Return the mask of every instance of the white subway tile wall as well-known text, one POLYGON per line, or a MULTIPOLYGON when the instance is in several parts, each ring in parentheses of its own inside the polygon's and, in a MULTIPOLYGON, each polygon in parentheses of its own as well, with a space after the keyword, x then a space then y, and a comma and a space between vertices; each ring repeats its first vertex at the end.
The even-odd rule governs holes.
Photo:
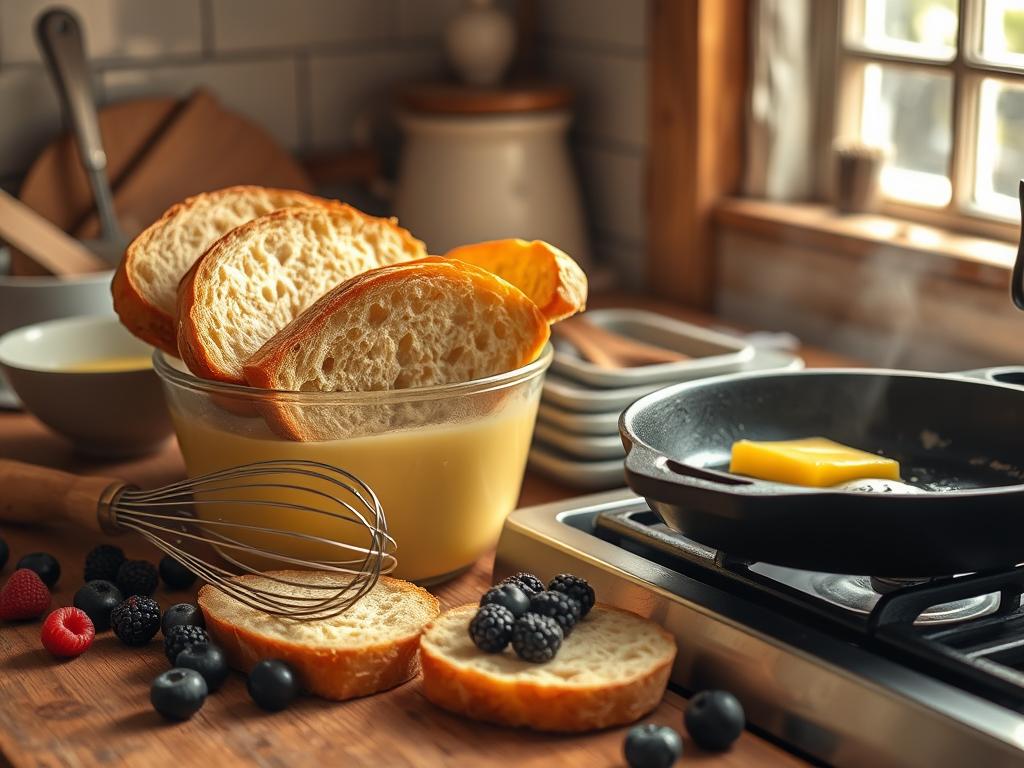
POLYGON ((648 0, 541 0, 542 57, 551 76, 574 87, 577 105, 574 142, 591 231, 591 241, 598 258, 616 271, 621 283, 635 290, 644 287, 644 265, 646 247, 645 192, 646 170, 648 74, 647 52, 650 11, 648 0))
MULTIPOLYGON (((60 4, 73 10, 80 19, 99 101, 105 103, 141 95, 185 95, 200 85, 210 88, 225 105, 259 122, 288 149, 298 152, 349 146, 358 118, 386 97, 379 90, 403 80, 430 78, 442 72, 441 33, 445 22, 461 5, 461 0, 162 0, 61 0, 60 4)), ((60 126, 60 108, 35 43, 34 24, 41 11, 56 4, 51 0, 0 0, 0 183, 11 189, 60 126)))

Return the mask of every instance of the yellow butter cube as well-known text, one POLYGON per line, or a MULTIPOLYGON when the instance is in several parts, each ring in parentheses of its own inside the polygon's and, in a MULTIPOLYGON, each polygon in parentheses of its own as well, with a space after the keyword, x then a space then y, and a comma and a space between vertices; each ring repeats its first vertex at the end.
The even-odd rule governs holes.
POLYGON ((758 441, 740 440, 732 445, 730 472, 772 481, 814 487, 826 487, 856 479, 871 478, 899 480, 899 465, 897 461, 843 445, 821 436, 802 439, 781 441, 758 441))

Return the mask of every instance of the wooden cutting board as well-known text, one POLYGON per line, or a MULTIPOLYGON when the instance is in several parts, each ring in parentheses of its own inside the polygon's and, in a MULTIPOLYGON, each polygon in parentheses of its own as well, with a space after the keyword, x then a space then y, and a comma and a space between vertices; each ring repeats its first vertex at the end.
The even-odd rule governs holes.
MULTIPOLYGON (((190 195, 236 184, 255 184, 312 191, 314 185, 305 170, 260 125, 223 107, 209 91, 201 89, 182 102, 172 98, 137 99, 106 107, 99 112, 100 129, 107 155, 115 208, 124 233, 131 238, 156 219, 171 205, 190 195)), ((46 148, 29 170, 19 195, 23 202, 66 231, 81 239, 97 238, 100 231, 87 178, 81 166, 74 138, 65 134, 46 148)), ((14 260, 15 273, 28 274, 37 272, 20 259, 14 260)))

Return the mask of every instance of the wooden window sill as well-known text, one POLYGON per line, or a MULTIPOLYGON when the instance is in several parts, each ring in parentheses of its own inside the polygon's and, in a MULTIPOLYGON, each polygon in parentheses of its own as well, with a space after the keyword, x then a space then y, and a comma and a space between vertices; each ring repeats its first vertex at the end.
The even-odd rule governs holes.
POLYGON ((768 238, 772 241, 819 249, 850 257, 889 257, 900 260, 901 267, 934 275, 1006 289, 1017 247, 1009 242, 960 234, 936 227, 917 224, 888 216, 873 214, 839 214, 829 205, 805 203, 782 203, 742 198, 726 198, 715 209, 715 221, 718 226, 768 238))

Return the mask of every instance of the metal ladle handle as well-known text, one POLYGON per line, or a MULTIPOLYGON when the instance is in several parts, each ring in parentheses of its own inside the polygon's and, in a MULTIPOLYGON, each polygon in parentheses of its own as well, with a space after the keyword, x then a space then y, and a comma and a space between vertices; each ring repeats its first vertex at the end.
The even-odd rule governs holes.
POLYGON ((1022 214, 1022 228, 1011 281, 1011 295, 1014 303, 1018 309, 1024 310, 1024 178, 1019 183, 1018 195, 1022 214))
POLYGON ((103 148, 89 70, 85 58, 83 38, 78 20, 74 15, 64 9, 52 9, 42 15, 36 23, 37 39, 73 128, 82 162, 90 182, 104 239, 113 241, 123 239, 114 209, 112 194, 107 174, 107 157, 103 148))

